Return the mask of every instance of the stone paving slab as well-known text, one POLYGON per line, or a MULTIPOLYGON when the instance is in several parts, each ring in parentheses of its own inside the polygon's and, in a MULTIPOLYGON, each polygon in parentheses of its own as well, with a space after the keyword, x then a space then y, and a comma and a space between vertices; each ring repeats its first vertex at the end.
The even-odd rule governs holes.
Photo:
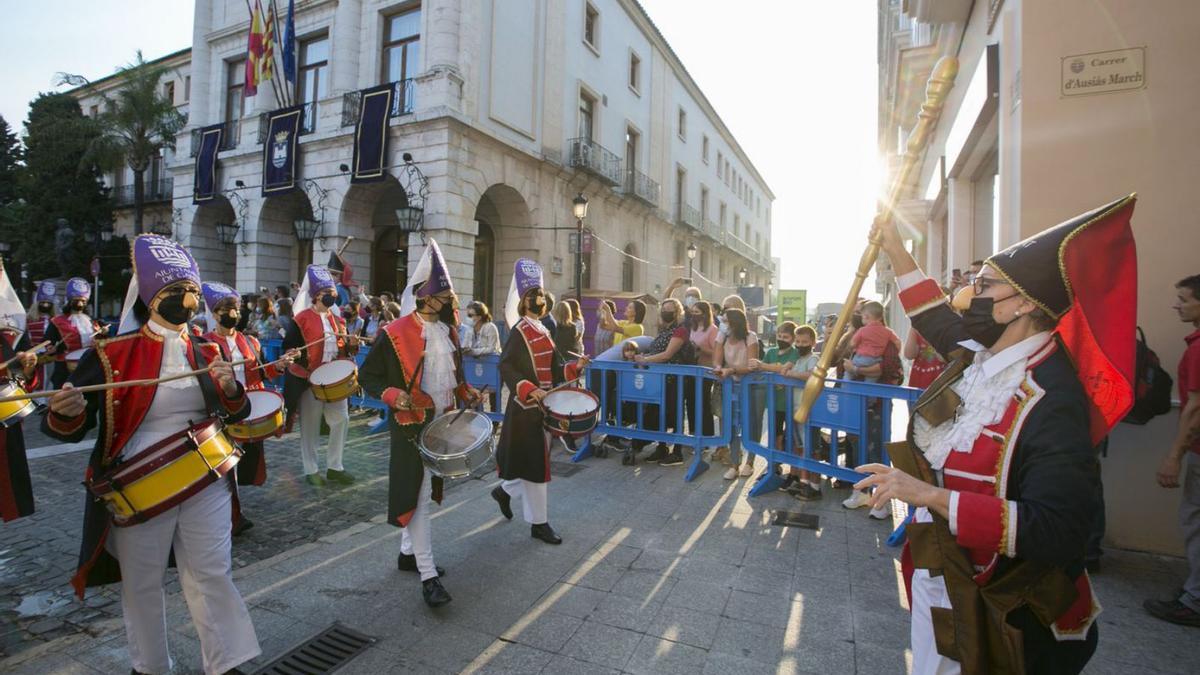
MULTIPOLYGON (((494 478, 457 483, 433 516, 435 557, 448 572, 444 582, 454 602, 435 611, 423 605, 417 576, 395 570, 400 531, 382 522, 384 484, 371 473, 380 441, 358 439, 365 443, 354 453, 363 481, 356 488, 314 496, 281 470, 255 500, 256 528, 246 536, 288 540, 284 546, 258 542, 257 554, 239 552, 235 580, 247 601, 264 654, 245 669, 261 666, 336 620, 380 640, 345 666, 342 673, 904 673, 910 671, 907 618, 896 551, 883 545, 892 524, 868 520, 865 511, 844 512, 838 504, 847 491, 827 488, 824 501, 804 504, 778 493, 750 499, 748 480, 725 481, 713 470, 692 484, 682 482, 682 467, 621 466, 617 457, 587 460, 582 471, 550 483, 550 519, 566 541, 556 548, 531 539, 525 522, 503 520, 489 496, 494 478), (819 515, 818 531, 770 526, 770 511, 779 507, 819 515), (319 527, 320 518, 341 513, 348 524, 338 529, 319 527), (264 503, 267 497, 283 499, 281 506, 264 503)), ((1184 673, 1200 654, 1196 630, 1162 624, 1143 614, 1142 598, 1167 595, 1186 571, 1181 560, 1113 550, 1096 582, 1102 604, 1100 647, 1087 673, 1184 673)), ((0 664, 0 671, 23 673, 128 672, 119 605, 108 604, 105 612, 80 621, 80 629, 32 642, 0 664)), ((167 598, 176 673, 198 673, 200 648, 179 592, 167 598)))

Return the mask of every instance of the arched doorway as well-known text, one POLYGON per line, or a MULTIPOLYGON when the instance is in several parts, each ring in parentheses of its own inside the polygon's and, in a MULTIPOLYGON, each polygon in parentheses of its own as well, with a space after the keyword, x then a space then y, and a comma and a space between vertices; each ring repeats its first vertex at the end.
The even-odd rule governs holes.
POLYGON ((259 227, 254 239, 257 249, 257 258, 254 262, 257 274, 257 285, 272 288, 277 285, 287 285, 294 281, 300 281, 307 266, 312 260, 312 241, 301 242, 296 238, 294 222, 298 219, 314 219, 313 209, 305 192, 295 191, 284 195, 268 197, 263 204, 259 222, 259 227))
POLYGON ((398 298, 407 284, 408 274, 408 234, 402 232, 396 227, 379 229, 372 248, 372 269, 370 290, 373 295, 386 292, 398 298))
POLYGON ((410 234, 400 231, 396 210, 408 205, 408 197, 403 187, 395 177, 389 176, 378 182, 352 185, 346 193, 339 214, 338 235, 354 237, 343 254, 355 265, 355 278, 367 284, 368 292, 374 295, 385 292, 398 296, 407 283, 410 234))
POLYGON ((531 214, 523 196, 514 188, 505 184, 496 184, 489 187, 480 198, 473 216, 479 227, 475 243, 475 278, 474 299, 485 302, 496 317, 501 315, 515 261, 521 257, 540 259, 531 227, 531 214))
POLYGON ((491 226, 483 222, 479 222, 474 251, 474 265, 473 298, 483 302, 491 309, 493 305, 495 278, 495 235, 491 226))
MULTIPOLYGON (((226 245, 221 242, 217 230, 217 224, 236 223, 243 228, 246 224, 239 221, 237 215, 228 199, 222 195, 217 195, 213 199, 198 206, 195 212, 187 245, 196 261, 204 280, 220 282, 232 286, 236 286, 238 251, 235 244, 226 245)), ((239 230, 237 237, 237 241, 244 241, 245 234, 239 230)))
POLYGON ((621 264, 621 290, 624 292, 632 292, 635 290, 636 278, 635 258, 637 254, 637 250, 635 245, 631 243, 624 248, 624 253, 621 264))

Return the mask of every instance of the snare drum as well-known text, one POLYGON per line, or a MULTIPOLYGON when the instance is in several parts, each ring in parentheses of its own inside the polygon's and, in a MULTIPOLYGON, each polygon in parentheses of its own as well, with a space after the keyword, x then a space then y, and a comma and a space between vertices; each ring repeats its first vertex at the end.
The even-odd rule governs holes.
POLYGON ((589 434, 597 424, 600 406, 598 397, 590 391, 576 387, 566 387, 549 392, 541 401, 544 414, 543 425, 546 431, 556 436, 566 436, 576 438, 589 434))
POLYGON ((428 424, 421 433, 418 442, 418 448, 423 463, 433 473, 444 478, 456 478, 470 475, 473 471, 485 466, 494 453, 495 446, 492 421, 482 413, 470 409, 463 411, 460 418, 458 412, 449 413, 437 418, 428 424))
POLYGON ((254 390, 246 393, 250 403, 250 412, 245 420, 238 423, 229 425, 227 429, 229 436, 240 442, 251 442, 260 441, 274 435, 283 426, 284 418, 284 398, 277 393, 266 390, 254 390))
POLYGON ((153 445, 131 460, 117 465, 100 477, 86 482, 86 487, 93 496, 102 501, 110 513, 114 526, 121 527, 142 523, 167 510, 176 506, 229 473, 242 457, 242 451, 226 436, 220 420, 210 419, 183 430, 153 445))
POLYGON ((309 377, 309 382, 314 396, 319 400, 327 402, 337 402, 348 398, 358 389, 357 376, 357 366, 353 361, 346 359, 338 359, 322 365, 312 371, 309 377))
MULTIPOLYGON (((11 401, 0 403, 0 428, 5 428, 16 425, 36 410, 36 406, 31 399, 19 401, 11 401)), ((10 381, 0 383, 0 397, 16 396, 27 393, 22 387, 10 381)))
POLYGON ((90 349, 84 348, 82 349, 72 350, 65 355, 65 361, 68 372, 72 372, 75 370, 84 354, 90 349))

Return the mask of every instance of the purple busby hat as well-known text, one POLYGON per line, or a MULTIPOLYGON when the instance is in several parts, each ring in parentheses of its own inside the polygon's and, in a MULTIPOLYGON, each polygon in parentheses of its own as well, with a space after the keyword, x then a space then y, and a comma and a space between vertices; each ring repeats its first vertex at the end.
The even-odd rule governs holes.
POLYGON ((452 282, 445 265, 444 259, 436 242, 430 239, 428 249, 430 258, 428 275, 424 281, 415 291, 415 297, 429 297, 445 291, 453 291, 452 282))
POLYGON ((327 267, 320 265, 310 264, 307 268, 307 279, 308 293, 311 298, 317 298, 323 290, 336 288, 336 283, 327 267))
POLYGON ((86 300, 90 298, 91 290, 90 284, 82 278, 74 277, 67 282, 66 295, 68 301, 76 299, 82 299, 86 300))
POLYGON ((210 312, 217 307, 218 304, 224 300, 231 298, 237 300, 241 298, 236 290, 222 283, 216 282, 203 282, 201 286, 204 299, 207 307, 210 312))
POLYGON ((191 254, 184 248, 173 240, 157 235, 140 235, 134 241, 132 254, 135 277, 138 287, 138 296, 148 307, 154 297, 165 288, 179 282, 190 281, 199 287, 201 280, 197 264, 191 254))
POLYGON ((38 284, 35 301, 38 303, 54 303, 57 291, 56 284, 52 281, 43 281, 38 284))
POLYGON ((531 289, 543 287, 543 272, 541 267, 536 261, 525 258, 521 258, 516 261, 514 268, 514 278, 517 289, 518 297, 522 297, 531 289))

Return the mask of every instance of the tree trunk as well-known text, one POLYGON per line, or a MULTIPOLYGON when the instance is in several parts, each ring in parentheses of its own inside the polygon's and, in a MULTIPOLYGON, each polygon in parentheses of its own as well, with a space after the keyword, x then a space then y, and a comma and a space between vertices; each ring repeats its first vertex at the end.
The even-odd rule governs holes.
POLYGON ((145 194, 144 175, 145 169, 134 169, 134 230, 135 236, 144 233, 143 222, 144 202, 145 194))

